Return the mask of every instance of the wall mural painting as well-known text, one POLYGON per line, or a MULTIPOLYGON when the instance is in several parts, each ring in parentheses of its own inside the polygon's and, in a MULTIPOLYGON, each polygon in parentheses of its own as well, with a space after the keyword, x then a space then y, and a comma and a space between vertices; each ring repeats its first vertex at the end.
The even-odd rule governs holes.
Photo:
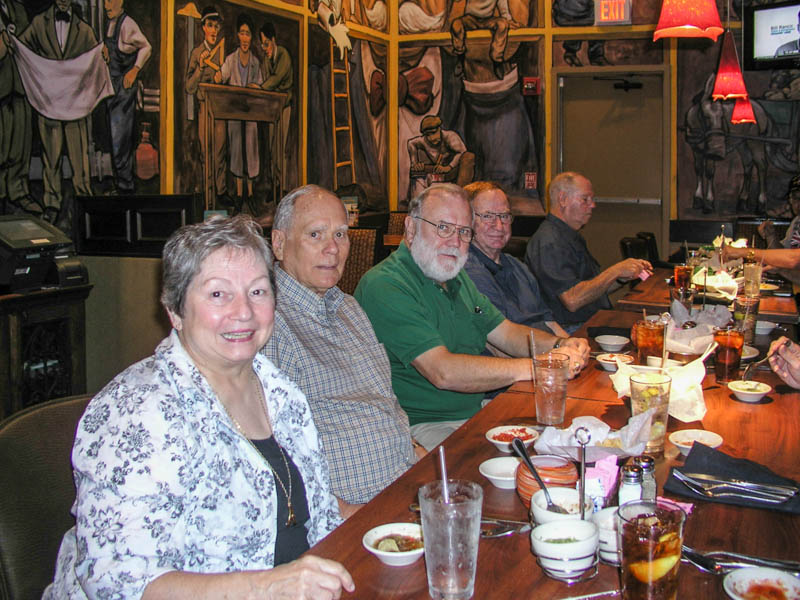
POLYGON ((0 22, 0 213, 26 212, 43 218, 70 233, 74 195, 108 195, 157 192, 160 186, 158 147, 160 94, 158 64, 160 49, 160 13, 141 3, 122 0, 77 0, 29 1, 5 0, 0 22))
MULTIPOLYGON (((786 199, 791 178, 800 172, 800 156, 798 152, 800 137, 800 70, 744 71, 745 82, 753 107, 757 123, 733 125, 729 122, 735 101, 713 101, 711 97, 721 44, 695 42, 692 48, 679 52, 678 149, 678 217, 684 219, 752 216, 791 217, 791 209, 786 199)), ((736 42, 741 57, 740 40, 736 42)))
POLYGON ((531 26, 534 12, 527 0, 511 0, 486 3, 469 0, 454 3, 439 1, 418 4, 408 0, 399 4, 399 28, 401 34, 447 31, 451 33, 451 43, 444 46, 431 46, 415 43, 400 46, 399 173, 399 207, 404 208, 411 197, 435 181, 450 181, 463 185, 474 180, 494 180, 506 189, 516 214, 542 214, 544 209, 540 199, 542 162, 539 153, 544 136, 539 95, 522 96, 521 77, 540 77, 540 48, 537 42, 509 42, 507 33, 512 28, 531 26), (465 31, 486 28, 492 33, 490 39, 465 41, 465 31))
POLYGON ((298 20, 227 2, 209 3, 198 9, 192 2, 185 5, 178 4, 175 32, 175 188, 177 192, 194 192, 203 195, 208 206, 232 212, 246 211, 257 216, 269 211, 285 192, 297 186, 298 118, 297 110, 300 36, 298 20))

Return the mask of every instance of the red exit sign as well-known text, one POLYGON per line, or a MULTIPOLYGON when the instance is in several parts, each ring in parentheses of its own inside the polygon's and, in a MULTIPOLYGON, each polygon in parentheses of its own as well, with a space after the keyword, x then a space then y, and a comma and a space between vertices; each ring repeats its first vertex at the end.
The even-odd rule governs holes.
POLYGON ((616 25, 631 24, 631 10, 632 0, 595 0, 595 26, 608 25, 616 25))

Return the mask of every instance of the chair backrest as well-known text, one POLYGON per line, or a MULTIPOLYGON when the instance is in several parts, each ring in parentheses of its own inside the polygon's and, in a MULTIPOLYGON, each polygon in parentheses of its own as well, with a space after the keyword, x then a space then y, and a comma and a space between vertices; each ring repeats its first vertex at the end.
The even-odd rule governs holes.
MULTIPOLYGON (((766 248, 766 242, 758 233, 758 226, 766 219, 760 218, 751 218, 747 219, 737 219, 734 230, 734 239, 745 238, 749 244, 755 241, 754 248, 766 248)), ((782 240, 786 233, 790 224, 790 220, 784 220, 772 219, 778 240, 782 240)))
POLYGON ((654 232, 638 232, 635 236, 645 241, 647 249, 647 258, 652 262, 660 260, 657 241, 654 232))
POLYGON ((623 258, 636 258, 648 260, 649 258, 647 243, 644 239, 637 237, 623 237, 620 241, 620 245, 621 253, 623 258))
POLYGON ((387 229, 387 234, 392 235, 400 235, 404 234, 404 225, 405 219, 408 213, 404 211, 390 211, 387 229))
POLYGON ((350 241, 350 252, 341 278, 337 286, 346 294, 353 294, 358 283, 363 274, 375 264, 381 243, 380 230, 376 227, 352 227, 347 230, 350 241))
POLYGON ((0 600, 24 600, 41 598, 44 589, 53 579, 58 551, 63 535, 75 523, 70 511, 75 498, 75 490, 71 461, 71 454, 78 422, 91 396, 74 396, 44 402, 15 413, 0 424, 0 600))

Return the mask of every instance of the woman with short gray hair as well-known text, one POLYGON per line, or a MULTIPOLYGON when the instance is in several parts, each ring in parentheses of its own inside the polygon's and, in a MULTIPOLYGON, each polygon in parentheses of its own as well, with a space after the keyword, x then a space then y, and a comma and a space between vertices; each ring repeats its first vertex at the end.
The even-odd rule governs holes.
POLYGON ((215 597, 304 598, 340 598, 342 588, 353 592, 352 578, 339 563, 312 556, 298 557, 342 522, 330 486, 328 469, 305 396, 259 351, 273 333, 274 299, 271 278, 272 256, 258 226, 250 217, 241 215, 230 219, 218 217, 179 229, 165 244, 162 300, 174 329, 158 346, 154 355, 124 370, 90 402, 78 428, 72 456, 77 490, 75 506, 76 526, 66 533, 60 547, 54 583, 46 590, 44 598, 210 598, 215 597))

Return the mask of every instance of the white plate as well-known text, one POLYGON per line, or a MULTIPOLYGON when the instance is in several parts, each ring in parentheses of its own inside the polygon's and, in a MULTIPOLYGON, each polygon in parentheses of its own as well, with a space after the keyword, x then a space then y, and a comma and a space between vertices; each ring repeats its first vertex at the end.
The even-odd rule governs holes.
POLYGON ((492 484, 501 489, 516 489, 516 471, 520 460, 516 457, 509 456, 507 457, 498 457, 486 460, 479 465, 479 472, 488 479, 492 484))
POLYGON ((747 589, 754 584, 770 584, 782 589, 788 600, 800 600, 800 580, 786 572, 776 569, 761 567, 752 567, 735 570, 724 577, 723 586, 726 593, 735 600, 746 600, 747 589))
POLYGON ((759 352, 756 348, 748 345, 744 345, 742 355, 742 360, 750 360, 758 356, 759 352))
POLYGON ((765 283, 761 283, 760 286, 760 290, 763 291, 774 291, 779 289, 779 286, 775 284, 765 283))
POLYGON ((485 437, 502 452, 508 453, 512 453, 511 443, 494 439, 494 436, 511 431, 523 431, 530 436, 528 439, 523 439, 523 443, 527 447, 538 439, 539 435, 537 431, 531 427, 520 425, 505 425, 492 428, 486 432, 485 437))
POLYGON ((717 448, 722 444, 723 438, 719 435, 711 431, 694 429, 675 431, 669 435, 669 439, 680 451, 683 455, 687 455, 695 442, 698 442, 712 448, 717 448))

